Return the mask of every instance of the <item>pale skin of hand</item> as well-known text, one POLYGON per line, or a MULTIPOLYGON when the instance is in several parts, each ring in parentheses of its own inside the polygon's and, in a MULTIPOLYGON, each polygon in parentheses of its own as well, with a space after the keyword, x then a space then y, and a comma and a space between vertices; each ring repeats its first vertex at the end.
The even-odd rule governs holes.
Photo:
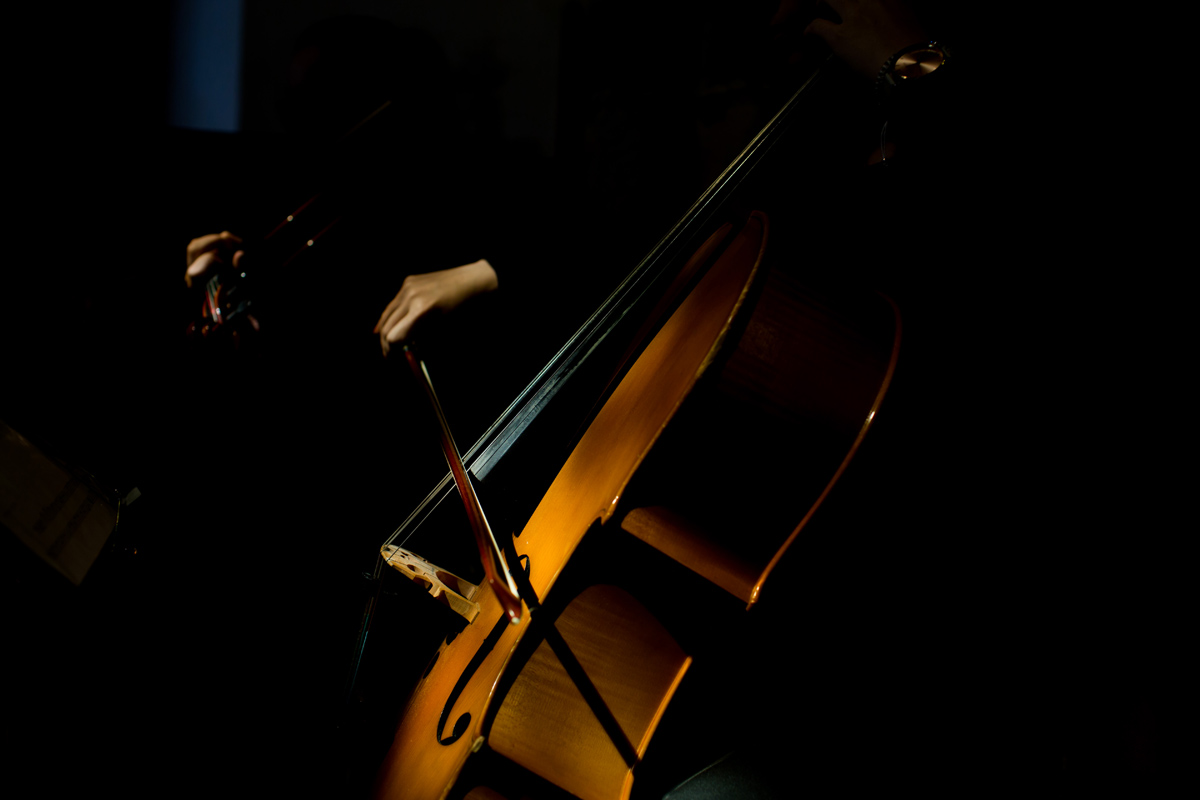
POLYGON ((427 273, 410 275, 405 279, 400 290, 384 310, 374 329, 379 336, 383 354, 387 355, 392 344, 406 340, 418 320, 434 312, 444 313, 452 310, 473 296, 495 290, 498 286, 498 279, 493 268, 487 260, 481 260, 449 269, 427 273))
POLYGON ((234 267, 238 267, 245 252, 239 248, 243 239, 227 231, 206 235, 191 240, 187 246, 187 265, 185 275, 185 283, 190 288, 216 264, 231 263, 234 267))
POLYGON ((907 4, 898 0, 824 0, 843 19, 840 24, 819 18, 812 21, 805 30, 805 35, 819 36, 829 45, 834 54, 861 76, 874 80, 887 60, 903 48, 923 42, 929 38, 907 4))

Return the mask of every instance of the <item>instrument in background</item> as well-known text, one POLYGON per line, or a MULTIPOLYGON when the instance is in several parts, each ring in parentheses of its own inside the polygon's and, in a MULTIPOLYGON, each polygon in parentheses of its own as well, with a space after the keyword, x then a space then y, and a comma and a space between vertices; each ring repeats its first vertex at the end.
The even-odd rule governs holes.
POLYGON ((321 218, 317 225, 303 225, 324 209, 320 195, 315 195, 290 214, 265 236, 254 250, 253 266, 239 266, 225 265, 204 282, 204 295, 198 319, 188 324, 186 331, 189 338, 214 339, 226 338, 234 347, 238 347, 248 332, 260 330, 260 321, 251 313, 262 292, 261 288, 263 272, 280 274, 329 232, 341 219, 340 215, 321 218), (315 226, 316 233, 308 232, 315 226))
MULTIPOLYGON (((204 283, 204 294, 197 319, 188 324, 185 334, 192 339, 221 341, 238 348, 247 336, 260 329, 261 323, 254 313, 264 294, 270 295, 270 281, 284 279, 287 270, 310 251, 341 222, 356 193, 343 176, 341 182, 327 176, 316 180, 325 187, 304 201, 248 247, 249 258, 243 258, 240 265, 223 264, 204 283)), ((390 99, 378 107, 339 138, 334 148, 342 148, 369 123, 380 118, 392 105, 390 99)))

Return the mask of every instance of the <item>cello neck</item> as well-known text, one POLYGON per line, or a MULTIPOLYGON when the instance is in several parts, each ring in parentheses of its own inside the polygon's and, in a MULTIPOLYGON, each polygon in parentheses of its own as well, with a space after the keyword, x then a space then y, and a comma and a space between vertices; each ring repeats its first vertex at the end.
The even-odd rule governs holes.
MULTIPOLYGON (((662 277, 688 253, 687 246, 699 237, 753 170, 775 146, 795 120, 832 57, 827 58, 791 93, 790 98, 676 223, 576 331, 463 456, 463 462, 478 481, 484 480, 566 387, 623 322, 634 316, 631 311, 645 302, 662 277)), ((446 496, 455 489, 453 477, 448 473, 387 540, 385 545, 403 544, 446 496)), ((605 375, 600 384, 610 383, 611 375, 605 375)))

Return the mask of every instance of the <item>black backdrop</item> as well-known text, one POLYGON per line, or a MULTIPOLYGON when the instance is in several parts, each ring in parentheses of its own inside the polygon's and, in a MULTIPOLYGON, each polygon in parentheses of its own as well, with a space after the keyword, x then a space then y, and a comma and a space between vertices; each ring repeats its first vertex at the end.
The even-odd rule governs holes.
MULTIPOLYGON (((409 420, 386 404, 402 392, 382 370, 362 378, 357 360, 326 354, 342 372, 313 374, 295 350, 277 375, 239 364, 212 381, 181 348, 176 332, 190 304, 178 287, 183 242, 220 226, 230 197, 251 210, 279 170, 272 91, 291 37, 335 6, 247 3, 241 135, 202 134, 166 128, 170 14, 45 7, 17 14, 9 197, 17 208, 10 236, 4 326, 3 419, 122 492, 137 484, 144 496, 126 511, 120 544, 138 547, 108 554, 82 588, 67 588, 14 545, 6 553, 6 626, 16 677, 9 679, 16 763, 52 797, 76 786, 152 794, 177 781, 185 793, 330 794, 340 783, 331 728, 357 607, 353 576, 440 470, 436 457, 411 456, 409 420), (320 438, 332 454, 373 453, 350 468, 305 461, 320 438), (348 419, 340 381, 350 381, 379 417, 348 419), (303 532, 287 525, 312 508, 320 530, 303 532), (247 421, 228 409, 245 400, 255 408, 247 421)), ((1093 170, 1071 134, 1079 97, 1066 75, 1050 69, 1002 82, 969 48, 963 59, 984 112, 959 143, 969 181, 917 221, 921 234, 894 257, 946 265, 927 302, 957 306, 951 338, 967 355, 915 404, 942 412, 936 436, 901 435, 901 453, 919 448, 920 494, 908 479, 896 515, 875 536, 864 602, 819 621, 830 643, 859 628, 876 644, 852 649, 862 686, 837 685, 831 666, 798 668, 805 698, 833 690, 855 701, 816 703, 801 751, 841 756, 826 764, 798 762, 795 781, 827 782, 833 767, 851 784, 894 785, 876 766, 903 764, 903 782, 939 778, 959 788, 1002 781, 1142 784, 1169 776, 1178 756, 1177 548, 1183 482, 1173 464, 1184 358, 1172 344, 1186 339, 1172 296, 1175 276, 1161 265, 1154 203, 1119 203, 1121 227, 1096 198, 1129 197, 1133 171, 1117 161, 1093 170), (983 226, 956 229, 966 199, 983 226)), ((539 25, 558 37, 524 62, 557 65, 557 82, 521 83, 513 45, 547 41, 509 20, 471 6, 461 16, 424 9, 454 71, 463 127, 492 159, 538 177, 517 187, 501 169, 495 194, 542 219, 569 197, 586 210, 565 223, 612 232, 586 263, 632 260, 703 182, 705 161, 690 161, 677 127, 697 112, 685 98, 739 74, 739 48, 727 61, 711 56, 718 33, 736 38, 752 21, 714 3, 688 13, 616 2, 557 5, 539 25)), ((958 21, 960 40, 994 57, 1011 26, 958 21)), ((854 133, 862 96, 851 81, 831 110, 854 133)), ((564 309, 547 323, 550 341, 573 325, 579 309, 564 309)), ((477 427, 512 387, 497 388, 478 409, 477 427)))

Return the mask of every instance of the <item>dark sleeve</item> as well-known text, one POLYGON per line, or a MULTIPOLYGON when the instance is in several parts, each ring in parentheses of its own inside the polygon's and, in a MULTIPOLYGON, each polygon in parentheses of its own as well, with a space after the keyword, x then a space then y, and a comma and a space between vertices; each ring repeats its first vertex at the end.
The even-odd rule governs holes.
POLYGON ((946 180, 951 178, 954 164, 961 165, 969 159, 974 111, 974 98, 968 87, 970 65, 954 58, 934 72, 922 78, 903 82, 881 99, 881 108, 887 124, 886 139, 896 145, 896 166, 916 169, 932 178, 946 180))

